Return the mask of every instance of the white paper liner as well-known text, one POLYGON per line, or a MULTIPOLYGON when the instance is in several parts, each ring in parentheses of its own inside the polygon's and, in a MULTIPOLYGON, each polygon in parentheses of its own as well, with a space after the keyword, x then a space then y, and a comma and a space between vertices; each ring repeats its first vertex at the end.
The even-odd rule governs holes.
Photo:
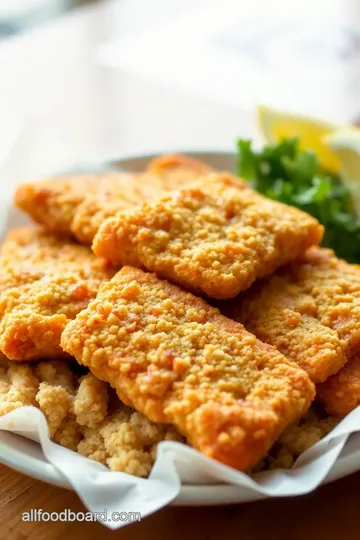
MULTIPOLYGON (((123 473, 110 471, 104 466, 56 444, 49 439, 47 422, 42 412, 34 407, 21 407, 0 418, 0 430, 15 432, 39 442, 46 458, 69 482, 90 512, 103 512, 106 508, 109 516, 113 512, 139 512, 143 518, 168 504, 176 498, 180 491, 181 484, 209 484, 224 483, 245 488, 250 492, 269 497, 277 497, 301 495, 312 491, 321 484, 334 465, 350 434, 360 430, 360 407, 354 410, 333 430, 327 436, 301 455, 292 469, 286 470, 275 470, 259 473, 251 477, 235 470, 205 456, 192 448, 180 443, 167 441, 160 443, 156 462, 148 479, 143 479, 123 473)), ((126 522, 108 522, 103 523, 111 529, 117 529, 127 524, 126 522)))

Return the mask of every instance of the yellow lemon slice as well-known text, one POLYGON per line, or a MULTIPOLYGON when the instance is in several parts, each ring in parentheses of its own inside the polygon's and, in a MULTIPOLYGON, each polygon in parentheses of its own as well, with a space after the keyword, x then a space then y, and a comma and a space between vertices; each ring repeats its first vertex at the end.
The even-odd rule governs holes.
POLYGON ((351 192, 357 214, 360 218, 360 130, 356 128, 345 127, 328 134, 323 137, 323 142, 328 145, 338 158, 340 165, 340 173, 343 184, 347 186, 351 192))
POLYGON ((260 130, 265 140, 269 144, 273 144, 285 138, 298 137, 299 141, 299 147, 302 149, 309 149, 315 152, 323 166, 334 173, 338 173, 340 169, 340 163, 338 155, 323 141, 323 137, 330 132, 338 129, 338 126, 325 121, 278 110, 261 105, 257 106, 257 119, 260 130))

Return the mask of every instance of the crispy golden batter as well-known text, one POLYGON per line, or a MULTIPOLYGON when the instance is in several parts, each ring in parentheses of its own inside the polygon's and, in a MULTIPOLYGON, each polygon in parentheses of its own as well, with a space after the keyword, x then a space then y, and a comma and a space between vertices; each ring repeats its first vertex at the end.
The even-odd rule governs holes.
POLYGON ((246 328, 262 340, 277 347, 284 355, 296 362, 307 371, 314 382, 322 382, 341 369, 345 362, 360 350, 360 270, 358 266, 349 264, 337 258, 331 250, 313 247, 298 261, 280 270, 276 274, 256 284, 234 301, 233 317, 244 324, 246 328))
POLYGON ((43 181, 23 185, 18 188, 15 197, 15 204, 30 215, 33 220, 42 225, 49 231, 73 234, 83 243, 90 244, 102 222, 108 217, 112 216, 118 211, 158 195, 163 190, 173 189, 209 171, 209 167, 199 161, 182 156, 162 156, 154 160, 149 164, 148 173, 117 173, 97 175, 78 175, 48 179, 43 181))
POLYGON ((108 283, 102 286, 97 297, 64 331, 61 342, 63 349, 89 368, 98 378, 110 382, 124 403, 132 406, 155 422, 171 423, 184 434, 192 445, 208 455, 244 471, 255 464, 267 451, 286 425, 306 411, 314 395, 313 386, 305 372, 289 361, 273 348, 263 344, 245 330, 243 326, 222 316, 216 308, 173 285, 141 270, 125 267, 108 283))
POLYGON ((147 172, 151 173, 160 178, 162 184, 162 188, 168 190, 174 189, 180 187, 186 183, 191 182, 198 177, 203 176, 211 172, 212 169, 202 161, 183 155, 173 154, 171 155, 165 155, 152 159, 147 166, 147 172))
POLYGON ((83 201, 74 208, 73 215, 69 232, 73 233, 78 240, 84 243, 91 245, 93 239, 100 225, 108 218, 116 214, 119 210, 133 206, 137 204, 145 199, 154 197, 161 189, 161 185, 158 178, 143 174, 138 173, 130 174, 124 173, 109 177, 100 179, 96 189, 93 193, 83 190, 83 201))
POLYGON ((150 161, 146 174, 119 175, 113 180, 109 182, 99 181, 97 191, 93 193, 86 193, 85 199, 76 209, 71 226, 71 231, 81 242, 91 245, 95 235, 102 223, 108 218, 113 216, 120 210, 130 207, 159 195, 163 190, 167 191, 178 187, 209 171, 209 167, 202 162, 178 155, 165 155, 150 161))
POLYGON ((274 275, 257 282, 249 289, 232 302, 233 307, 232 318, 244 324, 247 330, 253 333, 261 340, 274 346, 289 359, 295 362, 306 371, 313 382, 318 383, 323 381, 336 372, 344 365, 347 359, 344 352, 345 344, 339 337, 337 331, 323 325, 317 318, 317 308, 314 298, 306 293, 295 283, 289 283, 282 275, 281 270, 278 275, 274 275))
POLYGON ((316 392, 316 398, 324 407, 329 414, 341 417, 349 413, 360 404, 360 355, 356 355, 337 373, 321 384, 317 385, 316 392))
POLYGON ((360 267, 349 263, 336 257, 332 250, 319 248, 311 248, 304 256, 299 264, 290 265, 288 272, 288 279, 299 284, 304 292, 313 297, 317 308, 317 318, 323 325, 336 330, 339 336, 345 343, 347 356, 351 357, 360 350, 360 267))
POLYGON ((0 278, 0 350, 9 358, 15 360, 26 360, 65 355, 59 346, 61 333, 69 320, 74 318, 78 312, 85 308, 90 300, 96 296, 99 287, 102 282, 111 278, 115 271, 103 260, 97 259, 88 248, 79 245, 64 237, 56 236, 35 228, 23 228, 11 232, 2 247, 0 257, 1 273, 0 278))
POLYGON ((54 268, 74 272, 78 272, 83 279, 94 277, 102 280, 104 273, 110 272, 111 266, 102 259, 93 256, 89 249, 78 244, 67 236, 50 234, 40 228, 34 227, 24 227, 11 230, 0 247, 0 293, 12 287, 17 287, 37 281, 46 275, 54 273, 54 268))
POLYGON ((144 477, 148 475, 156 458, 157 444, 163 440, 184 440, 173 427, 162 424, 157 426, 142 415, 125 406, 116 398, 108 385, 95 378, 92 374, 80 375, 74 373, 72 364, 59 360, 50 360, 36 364, 20 364, 2 360, 0 364, 0 416, 22 406, 31 405, 39 407, 47 419, 51 438, 59 444, 106 465, 112 469, 144 477))
POLYGON ((49 231, 68 234, 70 232, 72 223, 76 209, 88 193, 96 195, 99 191, 99 186, 104 185, 105 189, 109 189, 119 181, 131 185, 132 175, 114 173, 116 174, 92 175, 79 175, 50 178, 42 181, 31 183, 21 185, 17 190, 15 196, 15 205, 27 212, 34 221, 42 225, 49 231))
POLYGON ((121 212, 103 224, 95 238, 93 247, 96 254, 117 263, 147 268, 195 292, 199 292, 215 298, 230 298, 250 286, 255 279, 271 273, 278 267, 294 260, 307 248, 321 240, 323 229, 314 218, 294 208, 266 199, 250 189, 239 179, 223 173, 213 173, 193 184, 173 192, 154 202, 145 203, 136 209, 121 212))

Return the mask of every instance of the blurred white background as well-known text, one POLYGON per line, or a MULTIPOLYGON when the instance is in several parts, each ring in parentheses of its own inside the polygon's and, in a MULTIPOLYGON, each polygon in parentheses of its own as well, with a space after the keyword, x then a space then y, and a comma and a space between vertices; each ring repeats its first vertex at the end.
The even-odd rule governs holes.
POLYGON ((50 20, 68 10, 78 5, 92 1, 90 0, 0 0, 0 38, 4 38, 18 33, 34 26, 50 20))
POLYGON ((261 101, 278 107, 326 117, 339 122, 353 118, 360 110, 360 2, 356 0, 304 0, 299 3, 290 3, 285 0, 252 0, 246 3, 235 0, 193 1, 181 14, 169 19, 166 25, 159 24, 129 37, 119 35, 118 39, 104 47, 101 53, 101 59, 114 67, 123 67, 162 83, 237 107, 252 108, 261 101))
MULTIPOLYGON (((0 41, 0 182, 13 182, 68 169, 77 164, 114 156, 185 149, 234 149, 236 137, 245 136, 259 140, 253 110, 258 102, 329 118, 344 123, 360 118, 360 0, 305 0, 297 4, 282 0, 252 0, 247 2, 232 0, 102 0, 88 4, 83 0, 73 1, 68 7, 85 3, 83 8, 32 25, 30 29, 0 41)), ((5 5, 10 0, 0 0, 1 9, 6 15, 5 5)), ((10 9, 14 8, 17 0, 11 0, 10 9)), ((38 3, 51 0, 31 0, 38 3)))
POLYGON ((30 15, 38 11, 42 10, 47 9, 55 11, 65 7, 68 2, 67 0, 1 0, 0 7, 0 15, 1 19, 8 19, 18 17, 26 15, 30 15))

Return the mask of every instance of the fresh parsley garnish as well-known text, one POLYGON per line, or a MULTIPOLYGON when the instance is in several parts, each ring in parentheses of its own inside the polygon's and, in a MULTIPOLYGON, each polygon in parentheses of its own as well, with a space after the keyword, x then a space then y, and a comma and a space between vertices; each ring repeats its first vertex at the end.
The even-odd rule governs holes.
POLYGON ((338 256, 354 263, 360 263, 360 221, 355 214, 352 202, 351 193, 342 183, 340 177, 323 168, 314 152, 307 150, 300 150, 297 138, 285 139, 274 145, 266 146, 260 151, 253 150, 251 140, 238 139, 237 146, 238 150, 237 171, 239 176, 247 180, 254 189, 265 196, 302 209, 317 218, 325 227, 325 233, 322 245, 333 249, 338 256))

